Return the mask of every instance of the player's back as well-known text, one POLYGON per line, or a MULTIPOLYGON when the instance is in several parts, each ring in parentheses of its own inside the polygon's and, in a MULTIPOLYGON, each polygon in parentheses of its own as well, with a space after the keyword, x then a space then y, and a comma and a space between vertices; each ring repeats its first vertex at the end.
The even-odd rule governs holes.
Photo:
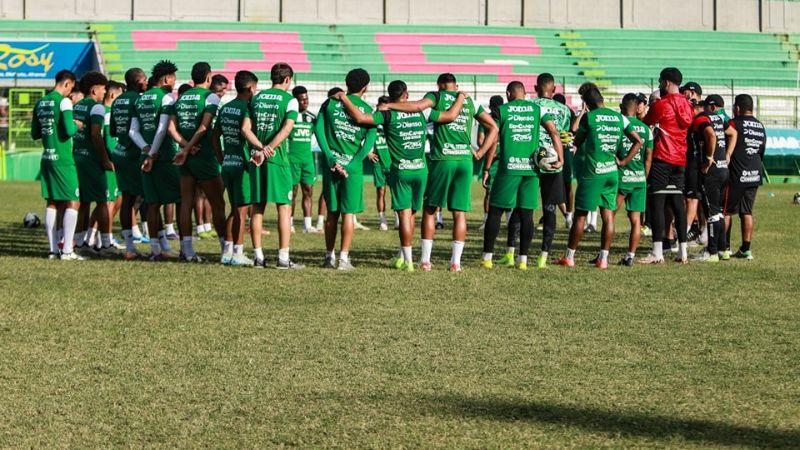
MULTIPOLYGON (((327 100, 322 106, 318 117, 324 115, 325 128, 324 132, 326 141, 337 162, 343 166, 347 166, 360 149, 362 142, 366 137, 368 130, 356 124, 354 120, 347 114, 342 103, 338 101, 327 100)), ((374 110, 357 95, 348 94, 348 97, 358 109, 370 115, 374 110)))
MULTIPOLYGON (((385 150, 389 157, 385 163, 398 170, 419 170, 425 168, 425 143, 427 139, 427 120, 424 113, 406 113, 394 111, 380 111, 382 118, 382 132, 379 132, 378 139, 384 136, 385 150)), ((376 139, 376 149, 379 144, 376 139)), ((383 159, 384 155, 378 155, 383 159)))
MULTIPOLYGON (((470 160, 472 156, 472 131, 475 121, 474 117, 484 111, 482 107, 476 108, 471 98, 466 98, 459 114, 453 122, 446 124, 434 124, 433 139, 430 156, 432 160, 470 160)), ((454 91, 441 90, 434 92, 429 92, 423 97, 432 101, 434 105, 432 109, 439 111, 447 111, 457 99, 458 93, 454 91)))
MULTIPOLYGON (((216 106, 219 102, 219 97, 215 95, 209 90, 203 87, 193 87, 180 96, 173 106, 172 114, 176 117, 176 125, 178 131, 187 141, 191 139, 201 125, 204 113, 207 111, 207 106, 209 102, 216 106)), ((201 142, 201 151, 204 149, 210 150, 210 133, 206 133, 201 142)), ((217 113, 215 108, 212 113, 217 113)))
POLYGON ((617 172, 617 167, 615 156, 621 140, 625 138, 624 131, 629 125, 628 119, 618 112, 607 108, 603 107, 587 112, 581 122, 579 130, 586 135, 582 148, 582 175, 586 177, 599 176, 617 172))
POLYGON ((243 159, 246 161, 249 156, 249 152, 247 143, 241 132, 242 123, 244 122, 245 117, 249 117, 249 106, 247 102, 239 99, 234 99, 220 108, 217 119, 217 126, 219 126, 222 134, 222 141, 225 160, 232 159, 243 159))
POLYGON ((91 134, 92 122, 92 115, 101 112, 103 117, 105 114, 105 109, 103 105, 90 98, 84 98, 74 106, 74 119, 83 123, 83 127, 80 128, 73 137, 74 147, 74 155, 76 160, 96 158, 95 146, 92 140, 91 134))
MULTIPOLYGON (((266 145, 277 135, 288 117, 296 118, 297 106, 297 100, 287 91, 275 88, 270 88, 261 91, 252 98, 250 105, 254 131, 260 142, 266 145)), ((275 150, 275 155, 266 161, 272 164, 289 165, 288 143, 286 139, 275 150)))
POLYGON ((132 119, 135 113, 136 102, 140 95, 137 91, 126 91, 114 100, 111 106, 109 125, 113 128, 118 144, 127 149, 132 146, 132 142, 128 134, 132 119))
POLYGON ((731 182, 746 186, 758 186, 761 181, 761 174, 763 169, 762 160, 765 151, 767 138, 766 129, 762 122, 753 116, 738 116, 730 121, 730 125, 734 127, 738 133, 737 140, 730 162, 731 182))
POLYGON ((72 110, 73 106, 70 100, 62 96, 58 91, 53 90, 38 101, 34 108, 33 120, 37 120, 40 128, 43 148, 42 161, 54 165, 65 165, 74 164, 72 153, 73 142, 72 137, 67 134, 63 121, 63 110, 72 110))

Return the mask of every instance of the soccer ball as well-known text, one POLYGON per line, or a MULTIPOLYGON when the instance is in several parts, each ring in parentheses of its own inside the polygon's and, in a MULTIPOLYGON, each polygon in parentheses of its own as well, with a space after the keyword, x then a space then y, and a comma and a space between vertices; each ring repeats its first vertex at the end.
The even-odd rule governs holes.
POLYGON ((798 192, 794 194, 792 203, 798 205, 800 205, 800 192, 798 192))
POLYGON ((552 164, 558 161, 558 156, 555 150, 542 147, 537 151, 535 153, 534 157, 534 161, 538 168, 543 171, 547 171, 552 170, 552 164))
POLYGON ((34 228, 38 227, 41 223, 40 218, 36 214, 32 212, 28 212, 23 219, 23 226, 26 228, 34 228))

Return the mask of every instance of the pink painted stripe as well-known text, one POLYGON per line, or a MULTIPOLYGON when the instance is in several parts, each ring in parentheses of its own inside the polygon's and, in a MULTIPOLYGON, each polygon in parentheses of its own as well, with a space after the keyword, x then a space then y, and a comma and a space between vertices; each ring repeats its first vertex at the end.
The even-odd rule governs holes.
POLYGON ((382 46, 386 46, 387 50, 392 47, 397 46, 404 49, 409 46, 420 46, 426 44, 453 45, 475 45, 500 46, 502 54, 529 55, 541 55, 541 49, 537 44, 534 36, 509 35, 475 34, 425 33, 376 33, 375 38, 377 43, 382 46))

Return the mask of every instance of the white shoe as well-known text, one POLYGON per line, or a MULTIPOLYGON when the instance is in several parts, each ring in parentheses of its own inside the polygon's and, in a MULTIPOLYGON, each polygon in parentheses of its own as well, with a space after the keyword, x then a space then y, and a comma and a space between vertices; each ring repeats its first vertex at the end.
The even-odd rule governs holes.
POLYGON ((388 231, 388 226, 386 222, 381 222, 379 226, 380 231, 388 231))
POLYGON ((291 234, 295 234, 296 230, 294 225, 293 224, 290 228, 290 230, 291 234))
POLYGON ((312 226, 313 227, 305 228, 304 228, 302 232, 305 233, 316 234, 320 232, 318 229, 312 226))
POLYGON ((354 229, 364 231, 369 231, 370 229, 359 222, 358 221, 354 221, 354 229))
POLYGON ((60 257, 60 260, 65 261, 84 261, 86 258, 83 257, 74 252, 70 253, 62 253, 60 257))
POLYGON ((250 259, 243 255, 237 255, 230 259, 229 265, 234 266, 241 266, 248 267, 254 265, 254 261, 250 259))

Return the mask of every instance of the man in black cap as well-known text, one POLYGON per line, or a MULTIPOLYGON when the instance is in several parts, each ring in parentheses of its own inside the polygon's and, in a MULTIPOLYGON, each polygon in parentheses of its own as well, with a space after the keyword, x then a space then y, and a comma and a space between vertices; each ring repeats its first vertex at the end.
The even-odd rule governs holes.
POLYGON ((698 83, 694 82, 688 82, 680 88, 680 93, 684 95, 685 98, 691 102, 693 99, 698 103, 702 101, 702 88, 698 83))

